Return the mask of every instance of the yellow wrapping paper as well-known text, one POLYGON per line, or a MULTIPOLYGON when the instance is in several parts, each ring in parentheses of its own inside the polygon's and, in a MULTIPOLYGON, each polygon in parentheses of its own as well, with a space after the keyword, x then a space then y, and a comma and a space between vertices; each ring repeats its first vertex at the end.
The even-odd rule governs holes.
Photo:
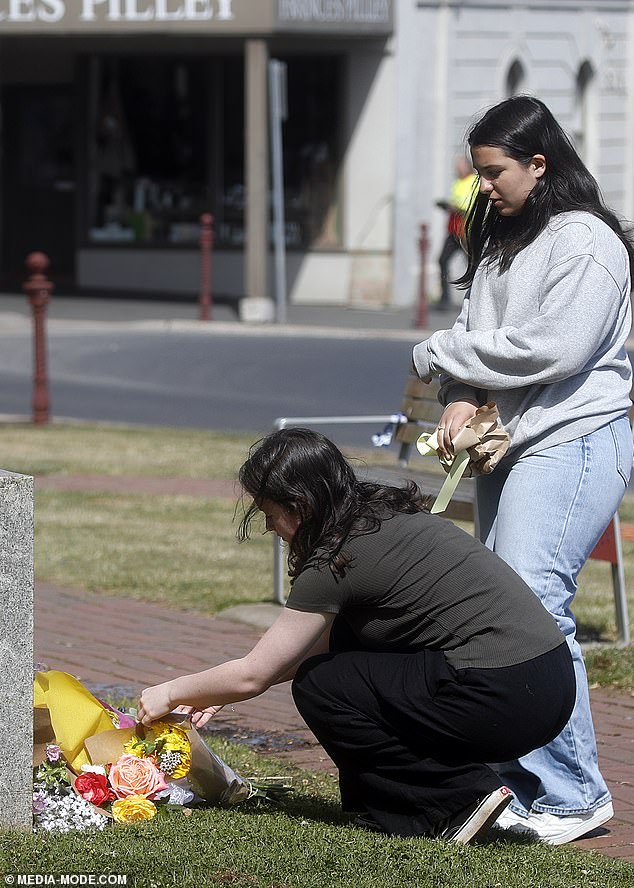
POLYGON ((60 747, 69 767, 76 773, 80 773, 82 765, 91 763, 85 747, 86 738, 113 728, 113 721, 109 711, 76 679, 65 672, 53 671, 36 673, 34 684, 34 708, 47 710, 55 740, 60 747))
POLYGON ((500 425, 496 403, 490 402, 478 409, 473 417, 460 430, 452 441, 453 453, 446 456, 438 452, 437 433, 421 435, 417 442, 417 449, 423 456, 436 454, 448 475, 431 509, 431 513, 439 513, 445 510, 461 478, 481 474, 490 474, 508 450, 510 441, 508 433, 500 425))

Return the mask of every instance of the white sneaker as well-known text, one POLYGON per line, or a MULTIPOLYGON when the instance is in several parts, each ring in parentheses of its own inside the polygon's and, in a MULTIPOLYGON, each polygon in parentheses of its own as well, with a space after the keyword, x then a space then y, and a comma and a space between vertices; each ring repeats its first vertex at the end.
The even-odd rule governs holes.
POLYGON ((496 822, 495 826, 510 831, 516 834, 534 838, 551 845, 561 845, 575 840, 594 830, 605 823, 613 817, 613 807, 611 801, 586 814, 576 815, 554 815, 549 813, 532 811, 525 818, 507 809, 496 822))
POLYGON ((527 817, 516 813, 509 807, 507 807, 498 818, 494 824, 496 828, 508 830, 513 830, 514 832, 527 831, 529 830, 527 819, 527 817))

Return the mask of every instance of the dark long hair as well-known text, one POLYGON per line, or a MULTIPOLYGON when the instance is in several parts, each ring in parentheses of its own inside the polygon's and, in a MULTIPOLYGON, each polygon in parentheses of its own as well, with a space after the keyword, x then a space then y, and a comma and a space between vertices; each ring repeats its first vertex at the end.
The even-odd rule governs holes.
POLYGON ((404 489, 361 481, 336 445, 320 433, 304 428, 289 428, 273 432, 252 446, 248 458, 240 469, 238 477, 244 491, 254 499, 246 509, 238 529, 238 540, 248 539, 251 524, 263 500, 268 500, 294 511, 301 520, 289 547, 289 573, 293 578, 299 574, 310 557, 315 556, 318 564, 328 565, 335 575, 344 575, 347 562, 341 549, 348 538, 374 532, 379 529, 382 520, 397 513, 413 513, 427 510, 427 503, 414 482, 408 482, 404 489))
POLYGON ((468 268, 457 284, 464 288, 470 287, 478 266, 483 259, 489 264, 499 262, 500 272, 506 271, 517 254, 535 240, 553 216, 566 211, 579 210, 591 213, 604 221, 622 241, 629 255, 630 267, 634 277, 634 252, 629 234, 625 232, 617 216, 604 204, 598 184, 580 159, 568 137, 544 103, 532 96, 518 95, 501 102, 488 110, 468 133, 469 148, 484 146, 498 147, 507 156, 527 166, 535 154, 542 154, 546 159, 546 171, 536 182, 520 214, 512 217, 501 217, 484 194, 478 193, 466 220, 466 236, 468 252, 468 268))

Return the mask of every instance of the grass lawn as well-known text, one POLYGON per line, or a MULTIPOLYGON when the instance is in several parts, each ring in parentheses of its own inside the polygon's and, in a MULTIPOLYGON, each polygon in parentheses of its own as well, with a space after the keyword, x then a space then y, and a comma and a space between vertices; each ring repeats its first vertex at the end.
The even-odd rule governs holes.
MULTIPOLYGON (((0 834, 0 870, 6 874, 126 874, 128 887, 144 888, 235 886, 239 888, 627 888, 634 885, 634 868, 628 864, 583 851, 491 839, 479 846, 461 847, 438 841, 381 837, 351 826, 348 818, 340 812, 336 782, 332 777, 284 768, 285 773, 293 774, 295 789, 277 808, 267 803, 247 803, 232 809, 198 809, 186 818, 181 811, 137 826, 115 826, 102 833, 57 836, 0 834)), ((214 749, 243 776, 280 776, 280 765, 247 749, 213 739, 214 749)))
POLYGON ((272 548, 270 536, 259 536, 240 546, 235 539, 234 501, 227 499, 43 491, 36 494, 36 576, 64 585, 151 601, 174 607, 212 613, 234 604, 270 600, 272 593, 272 548))
POLYGON ((37 426, 27 423, 11 423, 0 426, 0 466, 11 471, 32 475, 71 474, 101 474, 119 476, 146 476, 223 479, 233 477, 247 454, 248 448, 255 439, 251 436, 200 430, 90 424, 52 424, 37 426))

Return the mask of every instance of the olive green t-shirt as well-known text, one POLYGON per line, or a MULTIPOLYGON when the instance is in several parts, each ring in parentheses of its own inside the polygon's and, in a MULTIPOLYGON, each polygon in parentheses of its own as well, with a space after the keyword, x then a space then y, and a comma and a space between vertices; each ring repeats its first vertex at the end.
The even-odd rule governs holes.
POLYGON ((429 648, 443 651, 453 668, 491 668, 515 665, 552 650, 565 641, 555 621, 526 584, 502 559, 448 520, 423 512, 414 514, 398 514, 383 521, 378 531, 348 540, 343 549, 350 561, 343 578, 334 575, 328 566, 317 566, 313 558, 294 580, 286 606, 300 611, 341 614, 357 637, 361 648, 385 652, 405 652, 429 648))

